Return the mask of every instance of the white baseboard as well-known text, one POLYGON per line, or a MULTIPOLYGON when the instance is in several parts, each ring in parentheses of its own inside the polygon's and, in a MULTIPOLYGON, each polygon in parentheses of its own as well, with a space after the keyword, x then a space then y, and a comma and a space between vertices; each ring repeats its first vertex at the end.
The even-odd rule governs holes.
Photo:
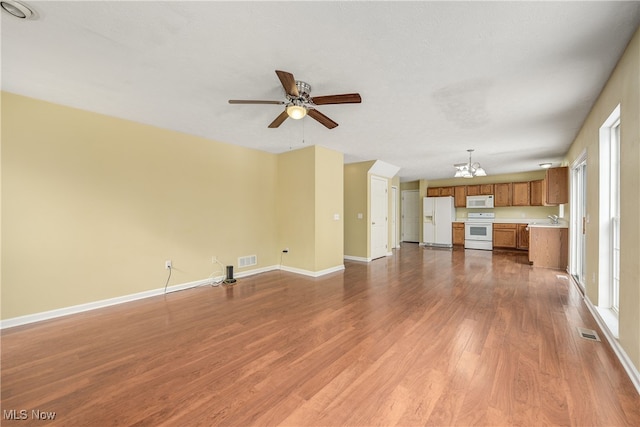
MULTIPOLYGON (((160 295, 165 293, 164 287, 136 293, 72 306, 3 320, 0 320, 0 329, 4 329, 37 322, 106 307, 160 295)), ((192 288, 221 282, 225 276, 220 276, 169 286, 165 289, 167 294, 192 288)), ((268 271, 277 270, 280 266, 275 265, 257 269, 249 270, 235 274, 234 277, 241 278, 268 271)))
MULTIPOLYGON (((605 336, 605 337, 631 380, 639 395, 640 393, 640 373, 617 340, 607 326, 605 321, 602 318, 597 307, 595 307, 586 295, 582 298, 593 317, 605 336)), ((575 283, 572 277, 570 280, 575 283)))
POLYGON ((312 277, 319 277, 331 273, 344 270, 345 269, 344 265, 340 265, 326 269, 318 271, 317 272, 301 269, 285 266, 281 265, 280 268, 281 270, 294 273, 312 277))
POLYGON ((370 262, 373 260, 370 258, 358 257, 354 256, 344 255, 343 257, 345 260, 363 262, 370 262))

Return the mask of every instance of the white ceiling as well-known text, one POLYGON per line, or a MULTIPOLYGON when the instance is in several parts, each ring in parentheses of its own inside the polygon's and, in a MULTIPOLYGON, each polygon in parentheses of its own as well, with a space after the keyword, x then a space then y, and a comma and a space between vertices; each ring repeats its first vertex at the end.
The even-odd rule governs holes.
POLYGON ((25 22, 2 13, 2 90, 274 153, 317 144, 345 153, 345 162, 380 160, 400 167, 401 180, 452 178, 455 164, 467 161, 467 148, 475 148, 473 160, 481 163, 489 175, 536 170, 540 162, 560 162, 640 21, 640 2, 211 2, 140 2, 100 1, 28 2, 39 18, 25 22), (278 105, 229 105, 228 99, 284 100, 284 93, 274 70, 285 70, 312 86, 312 96, 360 92, 362 104, 321 106, 317 109, 340 124, 331 131, 308 117, 300 121, 288 120, 278 129, 266 128, 284 108, 278 105))

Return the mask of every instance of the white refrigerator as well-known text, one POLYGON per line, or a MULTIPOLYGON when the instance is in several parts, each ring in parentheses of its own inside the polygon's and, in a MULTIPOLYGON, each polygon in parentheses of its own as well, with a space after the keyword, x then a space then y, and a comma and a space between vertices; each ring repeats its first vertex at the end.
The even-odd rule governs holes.
POLYGON ((423 242, 425 246, 429 246, 452 247, 452 224, 455 219, 454 197, 425 197, 423 200, 423 242))

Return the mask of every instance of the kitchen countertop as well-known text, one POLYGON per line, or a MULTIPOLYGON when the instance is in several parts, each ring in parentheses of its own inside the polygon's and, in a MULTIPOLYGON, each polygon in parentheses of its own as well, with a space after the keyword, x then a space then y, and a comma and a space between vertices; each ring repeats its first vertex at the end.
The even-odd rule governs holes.
MULTIPOLYGON (((495 218, 493 223, 504 223, 527 224, 531 227, 550 228, 568 228, 568 222, 562 219, 560 219, 558 224, 552 224, 550 218, 521 218, 517 219, 503 218, 495 218)), ((467 218, 457 218, 452 222, 459 223, 465 223, 467 220, 467 218)))

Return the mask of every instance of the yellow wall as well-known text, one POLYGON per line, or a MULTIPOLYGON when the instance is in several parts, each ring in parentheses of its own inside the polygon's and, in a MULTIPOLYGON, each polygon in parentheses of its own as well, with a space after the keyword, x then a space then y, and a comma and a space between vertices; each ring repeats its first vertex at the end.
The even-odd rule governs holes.
POLYGON ((277 183, 277 156, 27 98, 2 92, 2 315, 4 319, 161 288, 167 279, 165 260, 171 259, 174 265, 170 285, 204 279, 220 268, 211 263, 214 255, 225 264, 237 266, 238 256, 258 255, 259 268, 278 264, 276 207, 273 201, 277 183))
POLYGON ((344 262, 344 162, 342 153, 316 146, 315 151, 316 158, 315 179, 316 186, 315 199, 315 209, 316 215, 315 226, 316 260, 314 271, 320 271, 338 266, 342 266, 344 262), (335 220, 334 215, 338 215, 339 219, 335 220))
POLYGON ((312 272, 343 266, 343 154, 320 147, 315 147, 274 155, 2 92, 2 320, 164 288, 168 275, 164 260, 173 261, 170 286, 226 275, 224 269, 211 261, 214 256, 225 265, 234 265, 236 272, 276 267, 280 264, 312 272), (239 269, 237 258, 256 254, 259 265, 239 269), (289 255, 281 254, 289 246, 289 255))
POLYGON ((313 226, 315 219, 315 153, 313 147, 306 148, 283 153, 278 156, 278 179, 277 206, 279 230, 278 235, 280 245, 279 249, 289 248, 289 253, 282 256, 284 266, 310 271, 314 271, 315 261, 315 231, 313 226))
POLYGON ((599 224, 598 206, 599 202, 599 129, 619 103, 621 107, 621 160, 620 164, 621 182, 621 237, 619 342, 636 367, 640 371, 640 264, 639 260, 640 248, 640 159, 640 31, 638 29, 570 148, 566 157, 566 164, 572 164, 585 149, 587 153, 587 210, 590 220, 586 229, 587 253, 586 292, 588 297, 594 304, 598 304, 599 224))
POLYGON ((368 258, 369 250, 369 235, 368 231, 369 215, 368 197, 369 191, 369 178, 368 171, 376 161, 367 161, 344 165, 344 255, 349 256, 363 258, 368 258), (362 214, 362 218, 358 219, 358 214, 362 214))
POLYGON ((305 148, 280 154, 278 160, 278 186, 277 203, 280 250, 288 248, 289 252, 282 256, 284 267, 314 272, 343 266, 343 154, 316 145, 305 148), (336 213, 340 219, 333 219, 336 213))

